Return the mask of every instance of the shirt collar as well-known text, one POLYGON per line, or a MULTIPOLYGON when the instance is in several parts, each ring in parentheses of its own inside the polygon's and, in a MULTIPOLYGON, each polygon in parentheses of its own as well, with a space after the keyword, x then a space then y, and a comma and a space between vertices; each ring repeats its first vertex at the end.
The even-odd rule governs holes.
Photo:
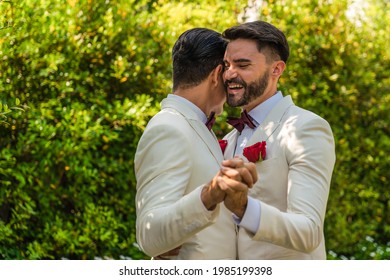
POLYGON ((256 125, 260 125, 266 118, 267 116, 273 108, 279 101, 283 99, 283 95, 281 91, 277 91, 274 95, 262 103, 257 106, 249 112, 247 113, 257 122, 256 125))
POLYGON ((173 99, 179 102, 188 106, 198 117, 203 123, 206 123, 207 121, 207 117, 205 113, 198 107, 193 103, 187 99, 178 95, 172 94, 168 94, 167 98, 169 99, 173 99))

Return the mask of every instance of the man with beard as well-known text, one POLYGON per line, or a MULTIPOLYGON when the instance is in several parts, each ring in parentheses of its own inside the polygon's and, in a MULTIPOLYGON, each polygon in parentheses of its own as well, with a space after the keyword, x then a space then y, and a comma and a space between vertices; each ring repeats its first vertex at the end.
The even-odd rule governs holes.
POLYGON ((224 138, 228 143, 223 156, 227 159, 238 156, 255 161, 259 179, 245 199, 237 200, 229 199, 234 202, 227 207, 234 213, 233 217, 238 226, 238 259, 326 259, 326 254, 323 227, 331 179, 335 161, 335 151, 333 134, 327 121, 313 113, 295 106, 290 96, 284 96, 277 88, 278 81, 285 69, 289 53, 289 47, 284 34, 271 24, 261 21, 247 23, 227 29, 222 35, 229 41, 224 59, 225 67, 224 77, 227 94, 227 102, 230 106, 242 108, 241 118, 230 119, 230 123, 236 127, 224 138))

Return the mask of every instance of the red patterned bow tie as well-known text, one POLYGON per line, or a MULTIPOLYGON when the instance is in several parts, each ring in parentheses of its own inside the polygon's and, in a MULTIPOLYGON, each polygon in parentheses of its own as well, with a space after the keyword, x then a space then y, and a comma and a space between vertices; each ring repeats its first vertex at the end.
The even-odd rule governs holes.
POLYGON ((253 121, 253 118, 244 110, 243 112, 242 110, 241 116, 240 118, 230 117, 228 117, 227 123, 228 123, 234 127, 241 133, 245 126, 245 125, 249 125, 247 126, 252 129, 256 127, 256 126, 253 121))
POLYGON ((208 129, 211 130, 211 129, 215 122, 215 112, 211 112, 211 113, 205 124, 208 129))

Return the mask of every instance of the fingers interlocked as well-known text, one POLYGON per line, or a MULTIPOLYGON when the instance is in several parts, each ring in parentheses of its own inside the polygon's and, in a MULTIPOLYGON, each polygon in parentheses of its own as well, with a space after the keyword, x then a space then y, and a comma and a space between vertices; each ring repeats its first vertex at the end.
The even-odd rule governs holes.
POLYGON ((253 163, 249 162, 244 162, 244 160, 238 157, 228 160, 224 160, 222 163, 222 170, 221 170, 223 174, 233 179, 238 180, 244 183, 249 187, 247 188, 252 188, 255 183, 257 182, 258 178, 256 167, 257 166, 253 163), (227 170, 231 170, 232 169, 237 172, 237 173, 230 171, 227 170))

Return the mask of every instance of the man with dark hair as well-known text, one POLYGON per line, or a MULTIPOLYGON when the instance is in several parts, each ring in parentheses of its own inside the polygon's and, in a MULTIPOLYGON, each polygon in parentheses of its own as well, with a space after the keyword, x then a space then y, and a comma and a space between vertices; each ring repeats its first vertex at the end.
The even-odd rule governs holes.
POLYGON ((225 161, 216 137, 210 128, 214 115, 222 112, 226 96, 222 77, 224 52, 226 47, 226 42, 219 33, 205 28, 195 28, 185 32, 179 37, 172 50, 173 70, 173 91, 161 104, 161 111, 150 120, 139 142, 135 157, 135 171, 137 182, 136 207, 137 213, 137 240, 142 250, 149 256, 160 259, 236 259, 236 229, 229 212, 223 204, 226 192, 232 195, 235 190, 245 194, 257 179, 255 165, 246 163, 238 158, 225 161))
POLYGON ((227 42, 220 37, 219 33, 202 28, 196 28, 196 29, 185 31, 174 45, 172 51, 173 73, 173 92, 180 88, 190 88, 196 86, 206 79, 213 70, 219 66, 223 66, 223 58, 225 51, 227 42))
POLYGON ((235 128, 224 138, 227 142, 224 158, 242 157, 256 163, 259 181, 250 189, 245 199, 235 199, 230 197, 231 204, 226 206, 235 214, 235 222, 239 225, 238 238, 238 259, 326 259, 326 254, 323 227, 329 190, 335 159, 335 151, 333 135, 330 126, 325 120, 313 113, 295 106, 290 96, 284 96, 277 89, 277 82, 285 69, 289 54, 289 46, 283 33, 273 25, 263 21, 254 21, 227 29, 222 35, 229 41, 224 60, 225 66, 224 79, 227 92, 227 102, 230 106, 242 108, 241 118, 230 118, 230 122, 235 128))

